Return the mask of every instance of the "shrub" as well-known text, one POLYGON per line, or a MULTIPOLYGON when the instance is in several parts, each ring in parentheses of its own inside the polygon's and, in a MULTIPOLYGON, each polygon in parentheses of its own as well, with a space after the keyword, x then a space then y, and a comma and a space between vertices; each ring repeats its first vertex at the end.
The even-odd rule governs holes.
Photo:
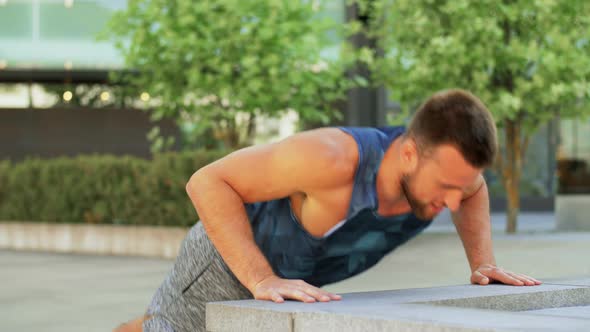
POLYGON ((46 160, 33 158, 18 163, 0 162, 0 220, 67 223, 116 224, 186 226, 194 224, 198 217, 185 191, 186 182, 196 170, 225 155, 228 151, 208 151, 203 150, 188 152, 170 152, 157 155, 150 161, 128 156, 118 157, 107 155, 95 155, 70 158, 65 157, 46 160))

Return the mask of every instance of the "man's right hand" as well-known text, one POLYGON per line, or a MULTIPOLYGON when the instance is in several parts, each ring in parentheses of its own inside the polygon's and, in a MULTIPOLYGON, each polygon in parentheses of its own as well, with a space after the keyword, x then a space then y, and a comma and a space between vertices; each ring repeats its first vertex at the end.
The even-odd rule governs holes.
POLYGON ((252 292, 255 299, 260 300, 270 300, 281 304, 286 299, 292 299, 308 303, 312 303, 317 301, 324 302, 328 302, 332 300, 340 300, 342 296, 327 292, 321 289, 311 285, 302 280, 283 279, 273 275, 266 278, 256 284, 252 292))

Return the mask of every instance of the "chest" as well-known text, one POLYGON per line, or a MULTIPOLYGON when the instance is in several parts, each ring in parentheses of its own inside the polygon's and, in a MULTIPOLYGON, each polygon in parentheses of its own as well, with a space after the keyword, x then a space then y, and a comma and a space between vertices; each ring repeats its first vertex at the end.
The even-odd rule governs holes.
MULTIPOLYGON (((336 226, 349 217, 349 212, 353 198, 353 184, 311 195, 297 194, 290 196, 291 209, 297 220, 307 232, 316 237, 322 237, 336 226)), ((380 216, 396 215, 406 211, 400 211, 399 207, 385 204, 380 201, 379 208, 376 212, 380 216)), ((362 200, 372 202, 372 199, 364 199, 362 200)))
MULTIPOLYGON (((291 208, 297 220, 307 232, 316 237, 322 237, 340 223, 347 218, 353 198, 353 190, 360 190, 355 188, 353 183, 327 191, 307 195, 302 193, 294 194, 289 197, 291 208)), ((374 194, 379 206, 376 212, 379 216, 391 216, 409 213, 412 209, 406 204, 389 204, 379 199, 379 186, 377 185, 374 194)), ((372 202, 369 198, 367 201, 372 202)))
POLYGON ((347 217, 353 192, 353 185, 351 184, 329 190, 311 194, 307 194, 300 193, 294 194, 289 197, 291 208, 297 220, 307 232, 316 237, 322 237, 331 229, 347 217))

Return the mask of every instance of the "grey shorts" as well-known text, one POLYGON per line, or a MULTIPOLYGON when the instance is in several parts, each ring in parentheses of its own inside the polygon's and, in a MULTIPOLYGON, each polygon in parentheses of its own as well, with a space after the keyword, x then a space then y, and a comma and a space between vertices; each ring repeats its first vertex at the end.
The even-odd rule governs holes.
POLYGON ((155 294, 146 312, 151 318, 143 322, 143 332, 149 332, 164 331, 168 332, 205 331, 205 304, 208 302, 247 299, 251 299, 252 295, 238 280, 225 263, 207 236, 201 222, 198 222, 188 233, 181 246, 180 252, 171 271, 155 294))

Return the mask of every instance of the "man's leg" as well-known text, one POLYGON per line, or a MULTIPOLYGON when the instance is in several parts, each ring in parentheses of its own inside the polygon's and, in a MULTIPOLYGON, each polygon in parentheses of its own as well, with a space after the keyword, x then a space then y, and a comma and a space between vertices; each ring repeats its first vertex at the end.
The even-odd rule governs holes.
POLYGON ((183 243, 173 268, 154 296, 145 314, 149 319, 140 318, 133 322, 142 322, 143 332, 166 331, 182 332, 187 331, 205 331, 205 306, 206 302, 233 300, 252 298, 251 293, 244 287, 240 283, 227 266, 207 236, 200 221, 189 232, 183 243))

